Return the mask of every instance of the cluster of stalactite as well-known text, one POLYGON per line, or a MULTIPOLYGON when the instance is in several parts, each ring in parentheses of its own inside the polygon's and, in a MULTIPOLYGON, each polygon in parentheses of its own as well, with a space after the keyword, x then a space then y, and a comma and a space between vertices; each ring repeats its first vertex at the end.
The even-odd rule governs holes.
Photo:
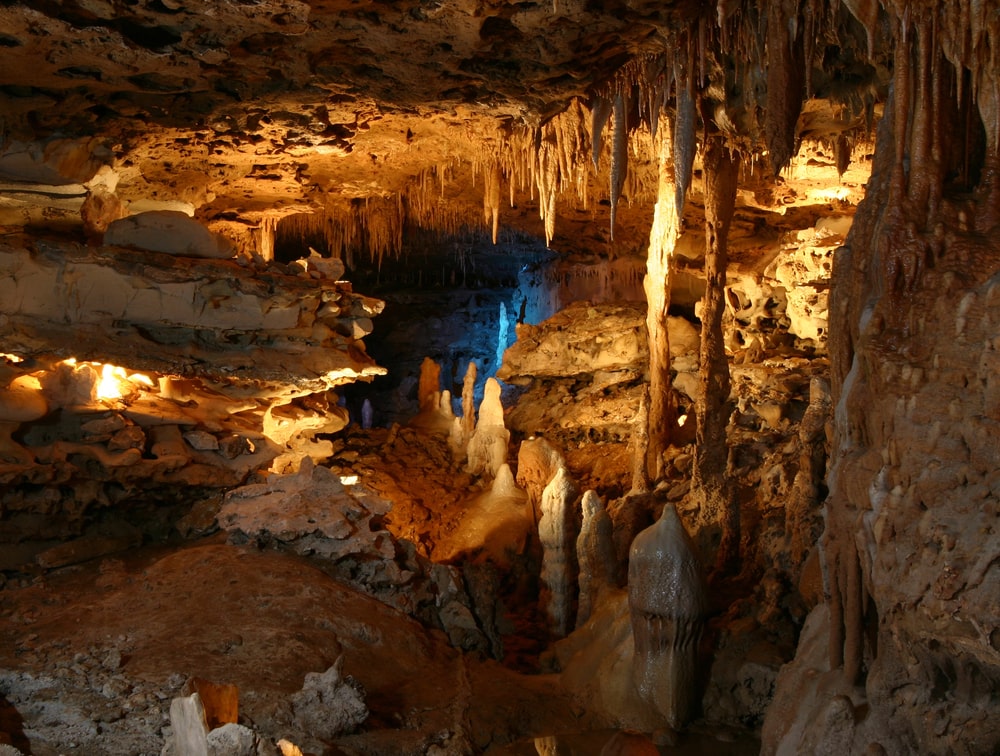
POLYGON ((352 270, 362 255, 380 268, 385 258, 397 258, 405 249, 405 238, 412 229, 435 231, 441 238, 460 235, 473 228, 478 228, 478 220, 466 204, 449 201, 445 196, 449 165, 426 169, 412 180, 403 192, 365 198, 343 205, 332 206, 320 213, 300 213, 287 216, 279 221, 265 220, 261 225, 259 250, 266 259, 273 257, 275 246, 289 246, 308 257, 310 247, 327 256, 342 258, 352 270))
MULTIPOLYGON (((821 64, 828 47, 835 46, 841 59, 866 45, 874 50, 880 6, 873 0, 844 0, 851 13, 843 11, 840 0, 785 0, 767 4, 762 12, 754 4, 720 1, 714 5, 706 4, 665 34, 661 51, 633 58, 585 99, 573 98, 560 113, 534 126, 499 119, 494 128, 471 135, 471 165, 464 166, 482 186, 482 221, 467 203, 446 195, 447 175, 468 159, 466 150, 456 150, 453 163, 432 167, 413 177, 406 189, 392 195, 371 197, 340 207, 332 207, 315 218, 283 222, 283 234, 322 235, 331 254, 345 256, 364 251, 376 262, 400 253, 406 228, 434 229, 443 235, 485 223, 495 241, 502 221, 501 197, 505 189, 512 207, 520 196, 537 202, 547 243, 553 242, 560 197, 586 209, 598 198, 610 200, 612 241, 620 201, 653 202, 657 196, 656 141, 662 122, 668 121, 678 208, 691 182, 699 130, 709 121, 724 134, 730 147, 751 156, 765 152, 775 175, 786 166, 797 146, 796 124, 804 99, 814 94, 812 71, 821 64)), ((946 12, 969 19, 973 33, 950 44, 958 51, 966 50, 980 63, 970 69, 974 86, 988 69, 981 40, 987 19, 980 3, 965 1, 946 12)), ((863 88, 826 86, 823 97, 842 100, 851 113, 871 107, 876 92, 863 88)), ((841 138, 839 159, 849 159, 846 137, 841 138)), ((267 247, 267 229, 261 229, 261 247, 267 247)))
POLYGON ((628 154, 650 155, 652 136, 649 120, 629 119, 622 115, 615 121, 613 139, 610 146, 603 141, 603 134, 610 112, 600 95, 587 102, 576 97, 565 110, 538 126, 520 126, 508 128, 498 142, 487 144, 479 152, 486 179, 484 189, 484 217, 496 233, 502 182, 506 181, 511 207, 521 196, 538 202, 540 216, 544 224, 546 243, 550 245, 555 233, 559 199, 565 196, 578 207, 589 208, 595 198, 610 196, 612 208, 612 236, 615 210, 620 197, 626 196, 633 202, 650 201, 655 194, 655 175, 647 171, 627 172, 628 154))

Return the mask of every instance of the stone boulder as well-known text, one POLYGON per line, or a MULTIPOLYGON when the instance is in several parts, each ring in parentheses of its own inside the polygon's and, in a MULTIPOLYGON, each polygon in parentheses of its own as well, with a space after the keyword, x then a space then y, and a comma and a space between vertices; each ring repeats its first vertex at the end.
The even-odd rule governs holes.
POLYGON ((302 689, 290 697, 295 721, 310 736, 324 740, 329 740, 360 725, 367 719, 369 712, 364 699, 364 691, 353 678, 343 676, 341 670, 343 656, 324 673, 307 673, 302 689))

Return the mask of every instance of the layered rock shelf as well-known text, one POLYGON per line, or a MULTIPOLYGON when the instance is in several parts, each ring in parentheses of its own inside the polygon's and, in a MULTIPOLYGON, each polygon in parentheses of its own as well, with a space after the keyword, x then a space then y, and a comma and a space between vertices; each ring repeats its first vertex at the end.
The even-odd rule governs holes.
POLYGON ((96 248, 38 240, 18 245, 9 236, 0 243, 0 304, 5 326, 4 348, 13 355, 42 365, 70 357, 122 365, 132 370, 199 379, 248 397, 277 398, 318 391, 383 373, 365 353, 359 341, 372 330, 371 318, 381 311, 383 303, 354 293, 348 283, 314 277, 300 270, 256 269, 232 260, 204 260, 142 250, 105 247, 96 248), (67 333, 66 323, 74 323, 73 333, 67 333))
MULTIPOLYGON (((140 530, 110 541, 99 522, 102 508, 137 498, 166 505, 185 501, 190 493, 236 485, 256 470, 297 464, 303 454, 324 460, 333 446, 315 436, 340 430, 348 421, 348 412, 338 405, 334 388, 385 373, 365 352, 363 341, 383 303, 354 293, 349 284, 302 267, 258 269, 234 260, 204 260, 142 250, 6 237, 0 245, 0 305, 5 353, 0 368, 7 389, 0 404, 0 476, 4 480, 5 537, 21 545, 5 554, 7 567, 51 546, 55 538, 80 537, 75 548, 38 557, 51 567, 114 551, 142 539, 140 530), (61 517, 40 519, 28 513, 42 501, 61 517)), ((182 528, 199 533, 198 517, 182 528)))

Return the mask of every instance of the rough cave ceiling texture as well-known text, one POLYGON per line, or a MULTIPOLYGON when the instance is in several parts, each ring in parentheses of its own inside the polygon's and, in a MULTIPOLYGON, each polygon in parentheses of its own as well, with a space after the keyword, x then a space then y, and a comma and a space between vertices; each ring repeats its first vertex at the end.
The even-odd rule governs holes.
MULTIPOLYGON (((6 141, 93 136, 89 156, 78 151, 62 160, 65 182, 85 180, 100 163, 113 163, 118 195, 126 204, 152 200, 178 203, 250 247, 262 245, 251 232, 294 212, 331 213, 376 214, 405 215, 404 221, 447 231, 481 222, 483 204, 500 204, 490 191, 528 204, 555 191, 577 208, 589 204, 580 196, 593 134, 614 129, 611 102, 622 93, 629 132, 653 128, 661 105, 672 110, 676 94, 702 75, 707 113, 743 150, 764 154, 768 144, 781 165, 794 149, 799 105, 807 94, 816 96, 799 125, 800 134, 834 142, 838 133, 861 135, 885 86, 885 69, 866 57, 866 29, 839 3, 774 4, 764 11, 752 3, 598 3, 564 0, 548 3, 460 2, 413 3, 254 1, 242 2, 49 2, 0 5, 4 65, 0 78, 0 108, 6 141), (542 148, 548 140, 559 145, 558 185, 539 179, 548 170, 542 148), (788 50, 768 38, 768 25, 788 28, 788 50), (783 79, 771 81, 762 61, 778 56, 783 79)), ((608 197, 611 146, 607 138, 591 203, 608 197)), ((541 233, 540 216, 504 208, 500 222, 541 233)), ((634 148, 633 184, 624 188, 630 199, 642 199, 641 148, 634 148)), ((697 115, 692 107, 681 111, 681 131, 692 132, 697 115)), ((389 245, 373 233, 368 245, 379 255, 389 245)), ((887 22, 870 30, 882 36, 887 22)))

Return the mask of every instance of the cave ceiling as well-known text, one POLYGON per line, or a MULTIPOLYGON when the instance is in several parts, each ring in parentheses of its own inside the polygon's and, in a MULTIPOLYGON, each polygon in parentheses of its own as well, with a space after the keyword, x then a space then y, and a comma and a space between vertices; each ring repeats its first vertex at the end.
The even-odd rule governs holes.
MULTIPOLYGON (((796 84, 807 101, 803 114, 767 119, 767 13, 755 3, 645 2, 598 3, 569 0, 546 2, 394 2, 263 0, 192 2, 181 0, 41 0, 0 3, 0 110, 6 147, 70 138, 85 148, 61 161, 61 182, 86 181, 101 163, 113 168, 113 188, 125 203, 175 203, 235 238, 294 213, 321 213, 375 200, 414 205, 449 205, 421 210, 427 224, 452 230, 482 216, 490 164, 497 164, 512 205, 501 213, 501 224, 542 237, 532 161, 519 155, 540 149, 545 125, 576 112, 573 128, 592 138, 591 107, 623 90, 632 93, 630 130, 648 122, 658 96, 669 118, 676 93, 696 69, 700 81, 697 129, 719 126, 759 167, 746 173, 765 185, 775 176, 765 157, 776 127, 798 143, 835 145, 837 137, 850 136, 852 144, 868 136, 887 82, 886 68, 865 53, 869 32, 841 3, 805 3, 788 18, 798 57, 812 61, 796 84), (820 40, 803 50, 801 40, 820 40)), ((563 232, 581 245, 608 246, 609 233, 572 231, 572 220, 606 226, 609 124, 592 180, 604 190, 561 192, 563 232)), ((623 209, 618 240, 642 247, 655 190, 655 162, 633 145, 629 200, 640 200, 641 210, 623 209)), ((569 159, 585 167, 592 148, 580 138, 569 159)), ((789 202, 772 188, 756 187, 756 196, 789 202)), ((25 179, 9 170, 0 179, 25 179)))

